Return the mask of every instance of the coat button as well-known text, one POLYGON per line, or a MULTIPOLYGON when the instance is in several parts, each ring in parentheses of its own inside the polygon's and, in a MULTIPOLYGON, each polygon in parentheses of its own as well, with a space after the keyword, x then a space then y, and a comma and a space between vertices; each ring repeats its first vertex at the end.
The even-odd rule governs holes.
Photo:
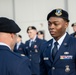
POLYGON ((31 62, 31 59, 30 60, 31 62))
POLYGON ((31 54, 30 56, 32 56, 31 54))
POLYGON ((30 52, 32 52, 31 50, 30 52))
POLYGON ((52 70, 55 70, 55 67, 52 67, 52 70))

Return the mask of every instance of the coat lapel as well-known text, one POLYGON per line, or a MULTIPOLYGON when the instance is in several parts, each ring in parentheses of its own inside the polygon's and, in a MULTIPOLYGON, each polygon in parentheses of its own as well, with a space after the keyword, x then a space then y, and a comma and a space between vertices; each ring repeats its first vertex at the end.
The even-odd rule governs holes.
POLYGON ((52 56, 51 53, 52 55, 51 51, 52 45, 53 40, 52 40, 48 43, 47 47, 46 52, 47 50, 46 54, 47 53, 46 55, 48 56, 51 62, 53 62, 52 56))
POLYGON ((68 51, 69 39, 69 35, 67 34, 65 38, 58 51, 55 57, 54 62, 55 63, 59 58, 60 60, 60 55, 62 55, 67 49, 68 51))

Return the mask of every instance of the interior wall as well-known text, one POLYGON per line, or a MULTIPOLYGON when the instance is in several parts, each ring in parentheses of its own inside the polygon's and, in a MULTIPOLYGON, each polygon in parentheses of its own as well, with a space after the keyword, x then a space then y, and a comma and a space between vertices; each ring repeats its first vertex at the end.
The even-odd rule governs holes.
POLYGON ((53 9, 57 8, 61 8, 65 9, 65 7, 64 0, 62 0, 59 2, 55 0, 31 0, 33 1, 27 0, 24 1, 20 0, 15 0, 15 13, 16 17, 15 15, 17 23, 21 25, 22 31, 19 33, 23 35, 23 40, 27 40, 28 38, 28 36, 26 32, 27 28, 27 27, 32 25, 36 27, 38 31, 39 30, 44 30, 45 32, 45 39, 48 40, 51 38, 51 37, 48 31, 48 27, 46 17, 47 19, 47 14, 53 9))
POLYGON ((0 16, 6 16, 6 17, 14 19, 16 22, 21 28, 22 29, 20 33, 18 33, 22 35, 23 42, 24 42, 29 39, 29 38, 26 32, 28 26, 32 26, 32 25, 36 27, 38 31, 39 30, 43 30, 45 33, 45 39, 48 40, 52 38, 49 33, 48 31, 48 27, 46 17, 47 19, 47 14, 53 9, 57 8, 61 8, 64 9, 69 12, 70 18, 69 16, 70 21, 69 26, 67 30, 70 34, 71 33, 73 32, 71 25, 72 23, 76 21, 76 15, 75 17, 76 10, 75 12, 76 8, 75 6, 76 0, 70 1, 72 0, 66 0, 68 1, 64 0, 59 0, 61 1, 53 0, 0 0, 0 16))
POLYGON ((0 17, 7 17, 13 19, 13 4, 12 0, 0 0, 0 17))

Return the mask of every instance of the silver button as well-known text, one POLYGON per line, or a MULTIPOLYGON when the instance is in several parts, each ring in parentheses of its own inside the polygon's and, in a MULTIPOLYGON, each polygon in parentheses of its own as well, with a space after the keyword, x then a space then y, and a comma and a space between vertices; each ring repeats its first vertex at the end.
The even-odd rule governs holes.
POLYGON ((31 59, 30 60, 31 62, 31 59))
POLYGON ((32 56, 31 54, 30 56, 32 56))
POLYGON ((55 67, 52 67, 53 70, 55 70, 55 67))
POLYGON ((30 52, 32 52, 31 50, 30 52))

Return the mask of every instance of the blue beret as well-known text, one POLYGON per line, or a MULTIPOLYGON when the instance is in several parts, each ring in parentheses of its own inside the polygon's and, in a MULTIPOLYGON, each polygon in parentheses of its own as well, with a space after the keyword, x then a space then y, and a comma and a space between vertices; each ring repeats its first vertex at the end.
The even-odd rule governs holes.
POLYGON ((62 18, 68 22, 69 22, 69 17, 67 11, 66 11, 62 9, 55 9, 51 11, 47 16, 47 20, 49 20, 50 17, 58 17, 62 18))
POLYGON ((27 28, 27 32, 30 30, 37 30, 36 27, 32 26, 30 26, 27 28))
POLYGON ((17 24, 12 20, 5 17, 0 17, 0 32, 12 33, 16 33, 20 31, 21 30, 17 24))

